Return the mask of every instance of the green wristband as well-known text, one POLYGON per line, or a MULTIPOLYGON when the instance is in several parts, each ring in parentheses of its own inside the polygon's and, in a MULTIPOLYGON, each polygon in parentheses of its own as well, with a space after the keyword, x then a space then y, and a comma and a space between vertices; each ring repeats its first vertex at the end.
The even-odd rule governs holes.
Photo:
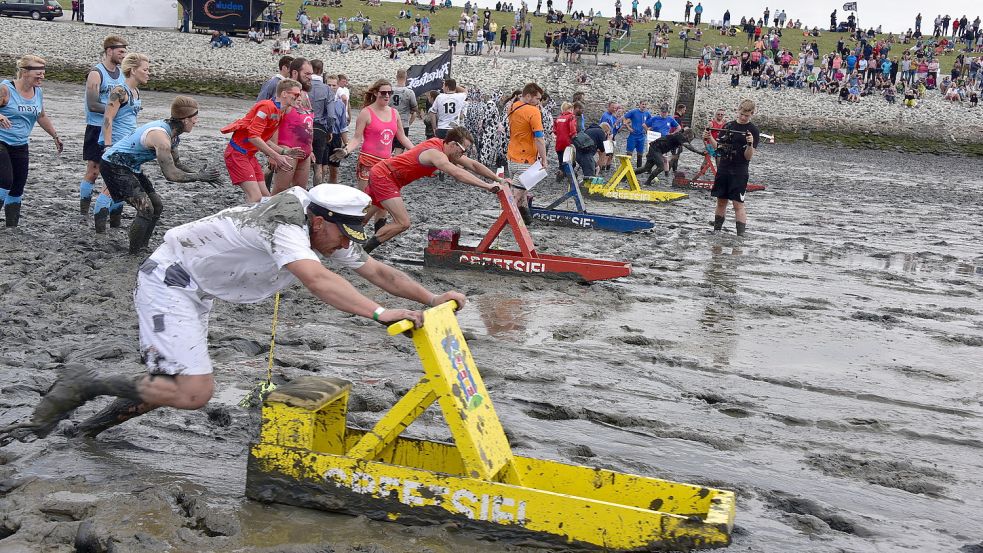
POLYGON ((381 322, 379 318, 386 310, 386 309, 380 306, 375 310, 374 311, 372 315, 373 320, 378 321, 376 322, 381 322))

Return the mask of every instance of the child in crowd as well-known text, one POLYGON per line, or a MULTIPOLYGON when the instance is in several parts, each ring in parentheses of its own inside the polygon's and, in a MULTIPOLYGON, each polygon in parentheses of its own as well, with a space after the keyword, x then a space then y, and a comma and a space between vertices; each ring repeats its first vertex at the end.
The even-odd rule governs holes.
POLYGON ((904 95, 904 106, 907 108, 914 108, 917 106, 916 93, 913 87, 907 86, 906 85, 904 95))

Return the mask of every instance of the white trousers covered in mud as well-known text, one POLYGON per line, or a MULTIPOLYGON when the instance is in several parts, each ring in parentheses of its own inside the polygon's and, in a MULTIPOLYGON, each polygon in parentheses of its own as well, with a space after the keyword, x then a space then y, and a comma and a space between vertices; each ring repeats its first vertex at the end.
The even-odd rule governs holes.
POLYGON ((209 315, 214 301, 209 298, 203 298, 194 282, 189 279, 180 265, 160 266, 148 259, 140 268, 134 293, 134 303, 138 317, 141 352, 150 373, 177 375, 200 375, 213 373, 213 368, 208 353, 207 341, 209 315))

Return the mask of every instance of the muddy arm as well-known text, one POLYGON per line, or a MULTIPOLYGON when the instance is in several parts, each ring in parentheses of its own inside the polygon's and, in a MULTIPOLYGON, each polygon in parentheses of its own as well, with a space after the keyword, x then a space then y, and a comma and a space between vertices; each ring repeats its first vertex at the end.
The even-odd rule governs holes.
POLYGON ((171 149, 171 155, 173 160, 174 166, 178 169, 187 173, 192 173, 194 172, 191 168, 184 164, 180 155, 179 151, 177 147, 171 149))
POLYGON ((165 178, 171 181, 184 183, 198 181, 216 182, 219 178, 218 170, 206 167, 198 172, 192 172, 181 169, 176 165, 170 144, 169 136, 162 130, 158 132, 150 132, 147 138, 147 146, 155 149, 158 163, 165 178))

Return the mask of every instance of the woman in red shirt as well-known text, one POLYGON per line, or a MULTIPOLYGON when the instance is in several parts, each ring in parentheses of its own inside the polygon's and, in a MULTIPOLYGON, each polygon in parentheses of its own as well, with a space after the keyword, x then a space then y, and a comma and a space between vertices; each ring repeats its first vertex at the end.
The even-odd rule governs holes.
POLYGON ((568 164, 563 163, 564 153, 565 149, 571 145, 572 138, 577 132, 577 118, 573 110, 573 104, 569 102, 564 102, 561 106, 561 112, 554 121, 554 134, 556 138, 555 148, 558 160, 560 164, 561 170, 557 175, 557 181, 562 181, 564 175, 569 172, 568 164))

